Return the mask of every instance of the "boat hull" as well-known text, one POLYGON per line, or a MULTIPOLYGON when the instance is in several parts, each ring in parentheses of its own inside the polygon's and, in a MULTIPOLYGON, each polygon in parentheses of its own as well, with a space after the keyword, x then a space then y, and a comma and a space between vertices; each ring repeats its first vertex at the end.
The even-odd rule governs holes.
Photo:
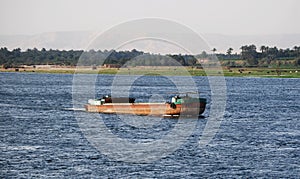
POLYGON ((206 103, 199 102, 201 103, 192 103, 171 105, 168 103, 109 103, 101 105, 91 105, 89 104, 85 105, 85 107, 86 111, 91 112, 101 113, 112 114, 123 114, 144 115, 160 116, 167 115, 196 115, 201 114, 205 111, 206 103))

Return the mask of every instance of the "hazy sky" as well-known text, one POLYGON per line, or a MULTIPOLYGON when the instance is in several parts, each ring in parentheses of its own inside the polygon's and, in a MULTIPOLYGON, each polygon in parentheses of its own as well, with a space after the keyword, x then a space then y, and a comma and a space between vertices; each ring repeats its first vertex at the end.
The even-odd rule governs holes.
POLYGON ((299 9, 300 5, 300 0, 182 0, 180 1, 172 0, 77 0, 0 0, 0 23, 1 21, 0 35, 30 34, 34 34, 46 32, 96 30, 105 30, 115 25, 129 20, 147 17, 155 17, 173 20, 188 26, 199 33, 215 33, 233 35, 281 34, 284 33, 300 33, 300 13, 299 9))

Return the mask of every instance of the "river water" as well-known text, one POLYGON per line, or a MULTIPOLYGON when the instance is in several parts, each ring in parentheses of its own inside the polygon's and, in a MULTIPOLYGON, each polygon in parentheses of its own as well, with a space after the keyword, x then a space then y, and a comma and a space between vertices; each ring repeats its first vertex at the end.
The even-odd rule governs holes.
MULTIPOLYGON (((179 120, 147 117, 123 116, 86 113, 79 107, 74 108, 72 100, 73 75, 65 74, 0 73, 0 126, 1 130, 0 157, 0 178, 56 177, 119 178, 142 178, 165 177, 179 178, 220 177, 224 178, 237 177, 300 178, 300 128, 299 124, 300 108, 300 79, 234 78, 226 78, 226 107, 223 118, 212 140, 204 148, 198 145, 210 115, 212 98, 210 86, 206 77, 193 77, 201 96, 207 98, 208 102, 207 109, 201 118, 195 120, 195 127, 190 130, 191 134, 185 138, 183 143, 173 151, 150 162, 150 159, 143 162, 125 161, 119 160, 102 151, 86 136, 78 122, 79 117, 91 115, 98 115, 110 132, 118 138, 133 141, 155 141, 161 139, 175 130, 179 120), (128 119, 137 118, 138 122, 128 119)), ((173 95, 167 92, 176 91, 176 86, 171 80, 187 81, 186 77, 143 76, 134 81, 131 86, 127 88, 130 96, 138 99, 135 101, 159 101, 168 100, 173 95)), ((114 75, 99 75, 96 84, 96 97, 111 93, 114 75)), ((119 93, 123 90, 122 86, 115 87, 119 93)), ((122 82, 132 77, 122 76, 122 82)), ((166 149, 158 146, 155 151, 166 149)), ((110 143, 114 147, 114 140, 110 143)), ((112 146, 111 151, 116 150, 112 146)))

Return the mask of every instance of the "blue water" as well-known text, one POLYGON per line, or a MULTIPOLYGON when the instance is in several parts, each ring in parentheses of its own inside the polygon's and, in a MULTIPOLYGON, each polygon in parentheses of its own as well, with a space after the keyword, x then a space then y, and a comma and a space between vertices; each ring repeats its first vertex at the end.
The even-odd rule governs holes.
MULTIPOLYGON (((72 98, 73 75, 9 73, 0 73, 0 132, 1 136, 0 151, 0 178, 16 177, 20 178, 37 177, 50 177, 125 178, 134 178, 173 177, 180 178, 219 177, 223 178, 236 177, 300 178, 300 128, 299 124, 300 108, 300 79, 235 78, 226 78, 227 94, 226 108, 223 119, 217 133, 206 147, 199 147, 198 143, 210 115, 211 90, 206 77, 193 77, 202 96, 208 99, 208 105, 203 118, 196 119, 196 126, 184 143, 173 152, 166 156, 149 163, 138 163, 117 161, 104 154, 90 141, 86 137, 79 127, 76 116, 89 116, 80 108, 73 109, 72 98)), ((178 122, 176 119, 160 119, 148 117, 138 117, 140 121, 137 126, 124 122, 124 118, 134 118, 134 116, 120 116, 99 114, 107 127, 115 136, 133 141, 159 140, 173 130, 178 122)), ((172 95, 167 92, 176 91, 176 86, 169 78, 145 76, 137 79, 129 89, 130 96, 136 97, 138 101, 149 101, 154 94, 158 95, 158 100, 167 99, 172 95)), ((114 76, 108 75, 100 75, 97 80, 96 97, 109 94, 114 76)), ((171 77, 175 80, 180 79, 184 81, 186 77, 171 77)), ((131 77, 122 76, 123 80, 131 77)), ((119 91, 123 91, 121 85, 119 91)))

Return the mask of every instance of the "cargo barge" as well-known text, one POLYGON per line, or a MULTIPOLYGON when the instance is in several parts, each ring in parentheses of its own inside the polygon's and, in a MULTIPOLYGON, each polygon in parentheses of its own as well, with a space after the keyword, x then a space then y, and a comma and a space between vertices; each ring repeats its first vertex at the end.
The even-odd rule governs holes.
POLYGON ((206 98, 193 98, 187 95, 183 97, 178 96, 180 95, 176 95, 172 97, 171 102, 159 103, 135 103, 135 98, 113 98, 109 96, 106 96, 100 99, 92 99, 88 100, 88 104, 84 105, 87 112, 103 113, 108 114, 129 114, 136 115, 167 116, 172 116, 187 115, 191 116, 198 115, 202 114, 205 110, 206 104, 206 98))

